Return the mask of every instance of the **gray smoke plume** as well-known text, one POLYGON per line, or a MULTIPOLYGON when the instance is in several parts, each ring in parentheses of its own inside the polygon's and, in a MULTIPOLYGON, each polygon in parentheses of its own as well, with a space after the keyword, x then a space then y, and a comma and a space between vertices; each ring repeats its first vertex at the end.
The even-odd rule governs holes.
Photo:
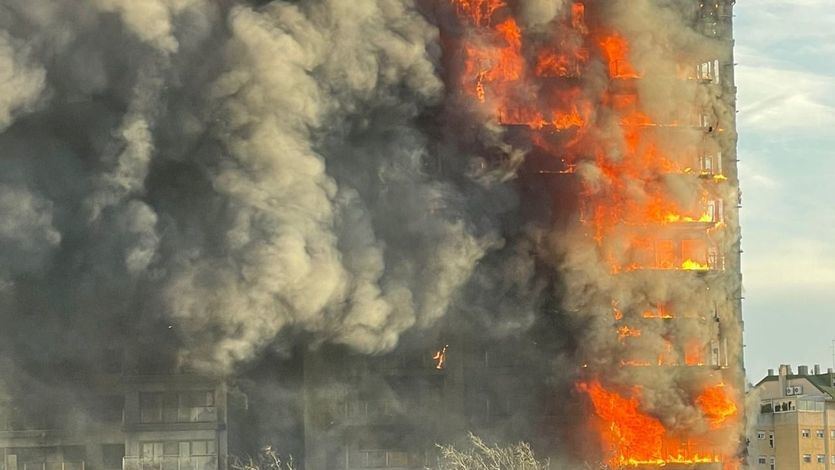
POLYGON ((440 102, 444 89, 437 71, 437 31, 409 1, 384 0, 355 3, 339 1, 275 2, 257 8, 244 3, 191 0, 120 1, 103 0, 72 6, 59 1, 5 1, 1 39, 0 140, 4 149, 0 194, 4 312, 6 344, 15 344, 26 329, 16 319, 31 308, 46 323, 69 320, 76 335, 99 344, 85 328, 100 322, 114 338, 174 341, 181 361, 213 372, 226 372, 270 347, 283 330, 310 333, 312 343, 335 342, 369 354, 392 349, 406 329, 429 327, 443 317, 485 253, 500 246, 495 209, 475 209, 492 200, 509 199, 488 179, 473 180, 463 165, 443 175, 432 169, 456 156, 449 150, 431 150, 417 119, 440 102), (20 294, 21 290, 43 292, 33 307, 20 294))

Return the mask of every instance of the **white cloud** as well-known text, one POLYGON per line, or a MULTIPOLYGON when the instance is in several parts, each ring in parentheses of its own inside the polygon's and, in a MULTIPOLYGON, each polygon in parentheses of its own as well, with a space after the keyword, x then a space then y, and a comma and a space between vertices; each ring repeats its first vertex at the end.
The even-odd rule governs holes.
POLYGON ((835 288, 835 251, 830 243, 810 238, 793 238, 776 243, 746 249, 743 270, 746 289, 753 290, 789 290, 799 286, 810 287, 830 286, 835 288))
POLYGON ((781 68, 777 65, 765 65, 751 66, 742 64, 736 70, 740 101, 739 118, 740 127, 747 130, 788 132, 816 130, 824 129, 830 131, 835 125, 835 81, 832 77, 815 73, 781 68))

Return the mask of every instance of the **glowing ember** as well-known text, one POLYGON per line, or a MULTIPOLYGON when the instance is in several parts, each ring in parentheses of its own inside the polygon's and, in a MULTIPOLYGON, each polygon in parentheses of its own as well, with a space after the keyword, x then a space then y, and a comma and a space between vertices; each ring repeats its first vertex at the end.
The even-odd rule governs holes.
POLYGON ((622 342, 628 337, 637 337, 641 335, 641 331, 635 328, 632 328, 628 326, 623 326, 618 328, 618 339, 622 342))
POLYGON ((433 355, 432 358, 435 362, 435 368, 439 370, 443 370, 445 368, 447 356, 448 345, 445 345, 433 355))

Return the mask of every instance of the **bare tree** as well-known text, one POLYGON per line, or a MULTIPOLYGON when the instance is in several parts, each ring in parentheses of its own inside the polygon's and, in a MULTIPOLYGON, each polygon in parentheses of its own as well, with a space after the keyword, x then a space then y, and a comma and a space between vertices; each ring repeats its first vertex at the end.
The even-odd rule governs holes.
POLYGON ((250 456, 242 457, 233 456, 230 460, 230 468, 233 470, 296 470, 297 466, 292 456, 288 456, 285 461, 273 447, 268 445, 261 449, 255 457, 250 456))
POLYGON ((503 448, 496 444, 492 446, 487 445, 482 439, 470 433, 469 438, 471 446, 466 450, 460 450, 451 445, 438 445, 441 454, 437 470, 547 470, 551 467, 549 460, 537 460, 529 444, 523 442, 503 448))

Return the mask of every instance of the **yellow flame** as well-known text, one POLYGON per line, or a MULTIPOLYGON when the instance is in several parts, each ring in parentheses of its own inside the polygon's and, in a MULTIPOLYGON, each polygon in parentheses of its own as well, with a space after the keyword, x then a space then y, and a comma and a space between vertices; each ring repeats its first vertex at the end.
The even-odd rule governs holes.
POLYGON ((698 262, 691 259, 687 259, 682 263, 681 268, 685 270, 690 270, 705 271, 710 269, 710 266, 706 264, 702 264, 698 262))

